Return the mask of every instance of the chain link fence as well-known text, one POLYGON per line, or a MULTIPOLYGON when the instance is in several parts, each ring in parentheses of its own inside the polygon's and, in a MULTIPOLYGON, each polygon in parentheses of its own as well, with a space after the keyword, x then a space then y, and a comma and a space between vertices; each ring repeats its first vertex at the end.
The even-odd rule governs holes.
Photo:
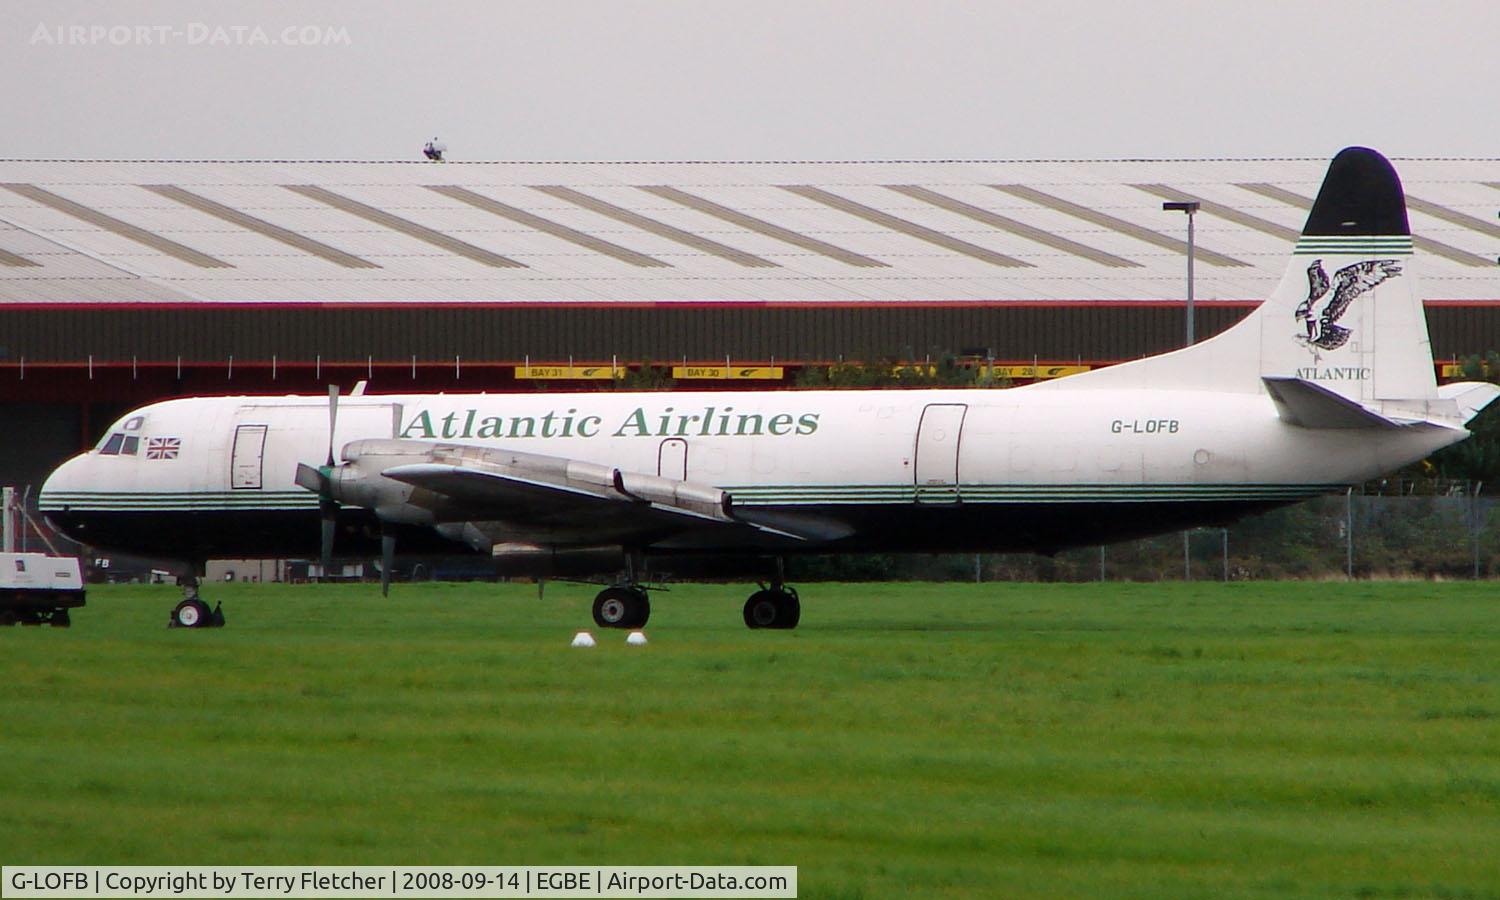
POLYGON ((1484 495, 1482 482, 1418 482, 1394 480, 1374 483, 1341 495, 1319 498, 1243 520, 1223 528, 1204 528, 1094 548, 1070 550, 1050 559, 1020 555, 981 555, 969 575, 991 580, 1119 580, 1142 581, 1174 580, 1375 579, 1483 579, 1500 574, 1500 529, 1496 527, 1495 499, 1484 495))
POLYGON ((1226 527, 1193 529, 1099 547, 1077 548, 1048 557, 1026 554, 885 555, 870 554, 788 561, 788 577, 809 580, 1127 581, 1206 580, 1231 581, 1294 579, 1480 579, 1500 576, 1500 526, 1494 509, 1500 497, 1485 496, 1483 483, 1463 481, 1415 481, 1391 479, 1247 518, 1226 527))

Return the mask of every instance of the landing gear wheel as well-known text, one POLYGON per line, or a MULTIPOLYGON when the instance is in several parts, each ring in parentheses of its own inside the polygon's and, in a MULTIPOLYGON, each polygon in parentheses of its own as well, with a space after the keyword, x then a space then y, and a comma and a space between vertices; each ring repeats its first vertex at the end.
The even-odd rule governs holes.
POLYGON ((190 598, 182 601, 174 608, 169 626, 176 627, 195 628, 208 626, 211 620, 211 613, 205 602, 195 598, 190 598))
POLYGON ((755 629, 794 629, 800 620, 800 601, 795 591, 789 588, 779 589, 773 588, 758 591, 749 598, 744 607, 744 621, 748 628, 755 629))
POLYGON ((638 587, 612 587, 602 591, 597 595, 593 605, 593 616, 597 625, 604 628, 635 629, 643 627, 649 619, 650 605, 646 592, 638 587))
POLYGON ((800 599, 795 589, 786 586, 782 591, 782 617, 775 627, 785 629, 793 629, 797 627, 800 621, 801 610, 800 605, 800 599))

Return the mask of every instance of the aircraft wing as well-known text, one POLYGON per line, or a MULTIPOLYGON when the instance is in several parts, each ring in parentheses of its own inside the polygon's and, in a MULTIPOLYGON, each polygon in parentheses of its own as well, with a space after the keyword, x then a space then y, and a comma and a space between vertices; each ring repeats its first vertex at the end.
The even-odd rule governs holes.
POLYGON ((416 489, 401 492, 400 504, 428 509, 444 522, 503 523, 506 533, 531 532, 556 538, 650 544, 694 530, 734 529, 783 543, 823 537, 750 521, 737 515, 730 494, 716 487, 564 458, 474 446, 403 440, 357 441, 344 449, 347 470, 340 483, 364 484, 370 496, 363 504, 389 512, 393 497, 379 486, 384 479, 416 489))

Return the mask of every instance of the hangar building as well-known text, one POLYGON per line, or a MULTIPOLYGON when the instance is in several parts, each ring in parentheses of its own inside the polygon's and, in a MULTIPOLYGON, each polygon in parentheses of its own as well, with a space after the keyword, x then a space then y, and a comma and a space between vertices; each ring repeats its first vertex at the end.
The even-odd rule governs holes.
MULTIPOLYGON (((10 159, 0 161, 0 404, 10 438, 0 450, 0 482, 37 483, 54 462, 91 441, 125 407, 185 393, 313 392, 365 378, 371 391, 584 388, 626 364, 675 362, 719 378, 752 367, 790 381, 798 366, 844 359, 917 359, 947 353, 986 355, 1001 363, 1103 365, 1173 348, 1182 342, 1186 220, 1162 201, 1197 199, 1195 280, 1200 338, 1223 329, 1255 306, 1279 280, 1327 159, 657 163, 50 160, 10 159)), ((1408 198, 1435 353, 1442 360, 1500 348, 1500 159, 1396 159, 1408 198)))

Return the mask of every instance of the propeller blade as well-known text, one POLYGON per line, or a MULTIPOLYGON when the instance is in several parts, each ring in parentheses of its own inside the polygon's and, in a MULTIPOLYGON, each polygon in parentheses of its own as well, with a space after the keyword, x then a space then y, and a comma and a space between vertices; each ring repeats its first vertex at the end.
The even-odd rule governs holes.
POLYGON ((330 479, 323 471, 303 463, 298 463, 294 481, 297 485, 322 496, 327 496, 331 494, 331 486, 330 479))
POLYGON ((330 424, 326 465, 331 468, 335 463, 334 449, 336 426, 337 410, 339 391, 337 384, 330 384, 328 389, 329 399, 329 414, 330 424))
POLYGON ((383 524, 381 540, 381 584, 383 597, 388 597, 394 562, 396 539, 394 533, 383 524))

